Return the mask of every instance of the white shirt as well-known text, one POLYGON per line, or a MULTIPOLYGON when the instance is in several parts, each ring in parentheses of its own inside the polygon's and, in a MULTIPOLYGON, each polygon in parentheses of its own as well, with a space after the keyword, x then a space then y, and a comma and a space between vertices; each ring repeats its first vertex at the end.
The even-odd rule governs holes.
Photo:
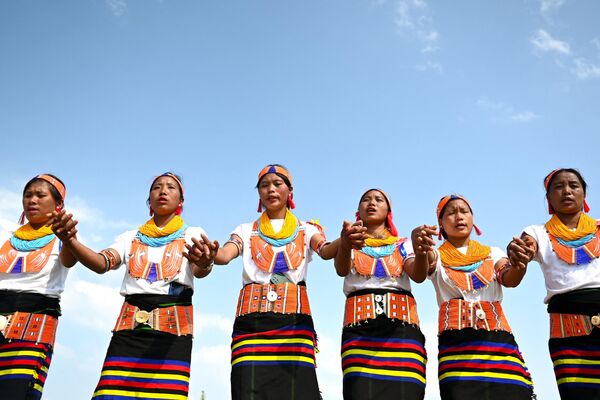
MULTIPOLYGON (((442 264, 440 255, 438 250, 436 249, 437 260, 434 272, 428 276, 435 288, 438 306, 451 299, 460 298, 471 302, 486 301, 490 302, 497 301, 502 301, 503 297, 501 284, 495 278, 486 286, 478 290, 466 291, 457 287, 447 274, 442 264)), ((501 258, 506 258, 506 254, 502 250, 497 247, 491 247, 491 256, 494 266, 501 258)), ((466 255, 468 245, 457 249, 457 250, 466 255)))
POLYGON ((549 236, 544 225, 532 225, 525 228, 524 232, 533 237, 536 241, 538 246, 538 250, 533 260, 538 262, 543 272, 547 294, 543 303, 548 303, 551 297, 555 295, 568 292, 579 289, 592 288, 600 288, 600 258, 595 258, 589 264, 575 265, 569 264, 558 257, 552 248, 549 236))
MULTIPOLYGON (((194 278, 192 270, 187 258, 183 257, 180 270, 174 277, 169 280, 159 280, 152 283, 143 278, 136 279, 131 276, 128 271, 132 242, 138 231, 136 230, 127 231, 120 235, 115 239, 115 243, 109 247, 116 251, 120 256, 122 261, 120 265, 114 267, 116 269, 123 265, 127 265, 127 271, 125 274, 120 292, 124 296, 134 294, 152 294, 165 295, 169 294, 170 283, 175 282, 184 285, 193 289, 193 284, 194 278)), ((160 263, 167 245, 159 247, 152 247, 148 246, 148 262, 160 263)), ((203 229, 199 227, 187 227, 184 237, 187 244, 193 245, 192 236, 201 240, 201 234, 205 233, 203 229)))
MULTIPOLYGON (((242 275, 243 285, 251 283, 268 284, 271 279, 272 273, 263 271, 257 267, 252 258, 250 243, 252 231, 253 223, 246 223, 237 226, 232 233, 240 237, 243 242, 242 260, 243 264, 243 271, 242 275)), ((314 252, 310 245, 311 240, 313 236, 320 233, 317 227, 300 220, 300 229, 304 229, 305 235, 305 258, 296 269, 287 271, 284 274, 289 281, 295 284, 306 280, 307 272, 306 266, 312 259, 314 252)), ((282 219, 272 219, 271 223, 275 232, 281 230, 284 220, 282 219)), ((285 245, 280 247, 273 247, 274 257, 285 249, 285 245)))
MULTIPOLYGON (((356 291, 366 289, 377 289, 402 290, 411 291, 410 280, 407 274, 403 272, 400 276, 392 279, 391 277, 378 278, 373 276, 369 277, 358 274, 353 263, 349 274, 344 277, 344 284, 343 289, 346 296, 356 291)), ((410 241, 405 241, 400 246, 407 256, 402 257, 404 262, 409 259, 414 257, 414 251, 410 241)), ((352 251, 352 260, 354 260, 354 251, 352 251)))
MULTIPOLYGON (((33 273, 20 273, 16 274, 8 273, 0 273, 0 290, 8 290, 20 292, 36 293, 45 295, 50 297, 59 298, 64 289, 65 283, 69 269, 60 262, 59 251, 60 253, 60 241, 56 238, 48 260, 44 267, 39 272, 33 273)), ((0 247, 12 236, 12 232, 3 231, 0 235, 0 247)), ((18 257, 25 256, 30 252, 18 252, 18 257)))

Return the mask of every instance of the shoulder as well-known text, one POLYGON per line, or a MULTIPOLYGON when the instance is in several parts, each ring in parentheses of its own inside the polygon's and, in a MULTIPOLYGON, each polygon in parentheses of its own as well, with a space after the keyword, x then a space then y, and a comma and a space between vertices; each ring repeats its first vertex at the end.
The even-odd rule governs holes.
POLYGON ((125 241, 130 241, 134 238, 138 231, 137 229, 135 230, 129 230, 122 233, 118 235, 115 239, 116 242, 125 241))
POLYGON ((537 240, 540 237, 546 233, 545 225, 540 224, 536 224, 534 225, 530 225, 524 228, 523 232, 537 240))
POLYGON ((13 232, 6 230, 1 230, 0 233, 0 242, 3 243, 5 242, 12 236, 13 232))
POLYGON ((206 235, 206 233, 204 229, 200 227, 193 227, 191 226, 186 229, 185 234, 186 238, 189 237, 199 237, 203 234, 206 235))

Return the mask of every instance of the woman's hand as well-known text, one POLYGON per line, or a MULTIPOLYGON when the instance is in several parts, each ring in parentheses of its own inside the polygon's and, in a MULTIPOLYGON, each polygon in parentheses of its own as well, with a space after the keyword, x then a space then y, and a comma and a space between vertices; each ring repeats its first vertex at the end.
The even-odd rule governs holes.
POLYGON ((361 249, 365 245, 365 241, 367 237, 366 232, 367 228, 362 225, 362 221, 358 221, 351 223, 348 221, 344 221, 342 229, 340 236, 343 246, 347 248, 361 249))
POLYGON ((76 238, 77 231, 76 226, 78 223, 78 221, 74 219, 72 214, 68 214, 64 209, 52 212, 49 216, 50 218, 49 223, 54 234, 64 243, 76 238))
POLYGON ((436 243, 432 236, 438 235, 437 226, 421 225, 413 230, 411 234, 411 240, 415 254, 426 255, 429 251, 433 251, 435 247, 436 243))
POLYGON ((191 263, 206 271, 210 271, 212 267, 213 261, 217 254, 219 247, 218 241, 211 242, 205 234, 202 234, 200 241, 196 238, 192 238, 193 245, 185 244, 188 251, 183 254, 189 261, 191 263))
POLYGON ((520 238, 514 237, 507 247, 507 251, 508 257, 513 268, 520 269, 525 269, 527 265, 534 257, 537 251, 537 245, 534 239, 528 235, 524 235, 520 238))

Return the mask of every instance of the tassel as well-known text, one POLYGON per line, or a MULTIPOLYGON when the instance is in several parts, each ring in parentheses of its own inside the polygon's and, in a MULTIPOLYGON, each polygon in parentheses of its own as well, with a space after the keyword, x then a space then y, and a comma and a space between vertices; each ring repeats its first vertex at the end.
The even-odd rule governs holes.
POLYGON ((257 212, 260 213, 262 212, 262 204, 260 198, 258 204, 257 212))
POLYGON ((150 208, 149 213, 150 216, 152 217, 154 214, 154 212, 152 208, 150 208))
POLYGON ((442 240, 443 238, 442 231, 443 233, 443 227, 442 229, 441 225, 440 223, 440 227, 438 235, 438 240, 442 240))
POLYGON ((387 217, 387 221, 388 229, 389 229, 392 236, 396 236, 397 238, 398 234, 397 230, 393 222, 393 216, 391 211, 389 211, 387 217))
POLYGON ((176 210, 175 211, 175 215, 181 215, 182 213, 182 203, 179 203, 179 204, 176 210))
POLYGON ((25 212, 22 212, 22 213, 18 221, 18 222, 20 225, 24 225, 25 223, 25 212))
POLYGON ((294 209, 295 208, 295 204, 293 200, 293 196, 291 192, 290 194, 289 192, 287 202, 288 206, 290 209, 294 209))
POLYGON ((478 236, 481 236, 482 234, 482 232, 475 224, 473 225, 476 232, 478 236))
POLYGON ((590 211, 590 208, 588 204, 587 203, 586 199, 584 197, 584 212, 587 213, 590 211))
POLYGON ((356 221, 360 221, 361 220, 359 211, 358 211, 355 213, 356 221))

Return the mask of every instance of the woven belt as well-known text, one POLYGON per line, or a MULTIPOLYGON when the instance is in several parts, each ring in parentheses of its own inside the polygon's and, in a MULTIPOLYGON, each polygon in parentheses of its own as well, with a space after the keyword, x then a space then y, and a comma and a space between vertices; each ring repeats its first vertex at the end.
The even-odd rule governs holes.
POLYGON ((460 299, 452 299, 440 305, 439 316, 439 333, 448 330, 463 329, 467 328, 480 329, 491 331, 497 330, 511 332, 511 329, 505 316, 500 302, 489 302, 485 301, 471 302, 460 299))
POLYGON ((550 338, 561 338, 583 336, 590 335, 593 329, 600 326, 600 314, 592 316, 575 314, 550 313, 550 338))
POLYGON ((191 305, 183 306, 173 306, 158 308, 148 311, 143 310, 126 302, 124 302, 117 322, 113 331, 132 330, 139 326, 147 326, 155 330, 179 336, 193 334, 193 308, 191 305))
POLYGON ((368 294, 352 296, 346 299, 345 307, 344 326, 353 325, 369 319, 374 319, 381 315, 385 315, 391 319, 398 319, 411 324, 419 325, 419 321, 416 307, 416 303, 413 297, 405 294, 388 292, 383 294, 368 294))
POLYGON ((0 316, 0 331, 7 340, 24 340, 39 343, 43 343, 54 346, 58 321, 56 317, 44 314, 38 314, 23 312, 16 312, 12 314, 0 316))
POLYGON ((286 282, 278 284, 258 284, 254 283, 246 285, 241 289, 236 310, 236 317, 257 312, 270 312, 286 314, 294 314, 292 313, 311 315, 306 288, 305 286, 286 282))

